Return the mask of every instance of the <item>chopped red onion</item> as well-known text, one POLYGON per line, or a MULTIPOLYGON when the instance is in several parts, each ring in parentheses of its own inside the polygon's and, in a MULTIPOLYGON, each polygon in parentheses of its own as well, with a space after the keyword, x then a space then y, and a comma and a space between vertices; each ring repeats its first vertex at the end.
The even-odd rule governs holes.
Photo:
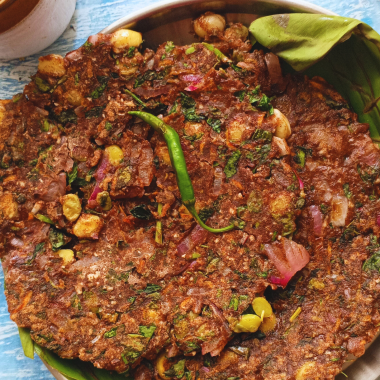
POLYGON ((192 250, 197 246, 204 243, 206 240, 208 236, 209 232, 207 231, 197 224, 194 228, 189 235, 184 238, 177 247, 177 250, 178 254, 182 256, 182 255, 186 254, 192 250))
POLYGON ((309 207, 310 212, 312 216, 314 225, 314 232, 316 236, 322 236, 322 229, 323 219, 322 214, 320 210, 319 206, 313 205, 309 207))
POLYGON ((187 87, 183 90, 188 91, 194 91, 198 89, 196 86, 192 85, 191 85, 187 87))
POLYGON ((89 201, 93 201, 97 199, 96 198, 97 194, 101 192, 102 190, 99 185, 104 179, 106 175, 106 171, 109 164, 108 158, 104 154, 101 162, 94 176, 96 179, 96 185, 89 199, 89 201))
POLYGON ((379 227, 380 225, 380 215, 377 215, 377 217, 376 222, 379 227))
POLYGON ((201 370, 207 373, 210 372, 210 369, 206 367, 202 366, 204 367, 201 367, 201 370))
POLYGON ((15 247, 18 247, 19 248, 24 246, 24 244, 22 240, 18 238, 15 237, 11 239, 10 244, 15 247))
POLYGON ((190 74, 186 74, 188 75, 184 75, 180 76, 180 79, 187 82, 191 82, 196 84, 200 82, 202 80, 202 76, 198 75, 190 74))
POLYGON ((280 278, 273 276, 269 279, 273 283, 285 287, 294 274, 306 266, 310 259, 309 253, 307 251, 303 246, 291 240, 282 237, 282 241, 264 245, 264 251, 280 273, 283 276, 280 278))

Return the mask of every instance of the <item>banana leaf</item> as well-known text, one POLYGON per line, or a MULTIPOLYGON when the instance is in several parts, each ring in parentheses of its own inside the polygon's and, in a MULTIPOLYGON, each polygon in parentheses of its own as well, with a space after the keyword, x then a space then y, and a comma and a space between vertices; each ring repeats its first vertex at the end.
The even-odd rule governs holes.
POLYGON ((63 359, 49 350, 38 345, 39 344, 34 343, 34 347, 35 351, 41 359, 62 374, 69 380, 133 380, 127 375, 119 374, 105 370, 95 368, 93 365, 82 361, 78 359, 63 359))
POLYGON ((369 26, 361 21, 350 18, 312 14, 283 14, 260 18, 251 23, 250 29, 252 43, 258 42, 263 46, 268 48, 285 61, 296 71, 300 71, 309 76, 320 76, 335 87, 338 92, 349 102, 352 108, 358 115, 359 121, 370 125, 370 133, 374 141, 380 142, 380 35, 369 26))
POLYGON ((23 351, 25 356, 31 359, 34 359, 34 343, 32 339, 31 338, 29 330, 24 328, 18 328, 20 340, 22 345, 23 351))

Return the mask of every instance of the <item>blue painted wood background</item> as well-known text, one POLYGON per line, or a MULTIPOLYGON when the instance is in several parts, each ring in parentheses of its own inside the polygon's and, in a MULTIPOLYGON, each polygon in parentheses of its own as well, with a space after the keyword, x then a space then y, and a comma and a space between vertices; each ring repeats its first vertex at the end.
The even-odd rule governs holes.
MULTIPOLYGON (((10 98, 13 93, 22 92, 23 87, 29 80, 29 76, 35 73, 37 68, 38 56, 52 53, 63 54, 77 48, 84 43, 88 36, 96 33, 121 17, 138 10, 143 6, 148 6, 161 0, 146 0, 142 2, 137 0, 78 0, 75 13, 68 27, 62 36, 51 46, 38 55, 28 57, 22 60, 0 61, 0 99, 10 98)), ((14 380, 27 379, 44 380, 54 379, 37 356, 33 361, 24 357, 20 343, 16 326, 9 318, 4 292, 0 290, 0 379, 14 380)), ((365 22, 380 33, 380 0, 310 0, 315 4, 329 9, 340 15, 359 19, 365 22)), ((1 290, 4 282, 4 277, 0 265, 0 284, 1 290)))

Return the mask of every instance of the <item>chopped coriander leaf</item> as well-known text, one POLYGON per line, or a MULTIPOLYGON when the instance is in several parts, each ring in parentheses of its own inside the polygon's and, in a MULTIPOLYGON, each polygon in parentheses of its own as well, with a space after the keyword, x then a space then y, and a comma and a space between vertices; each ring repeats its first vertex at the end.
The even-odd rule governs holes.
POLYGON ((49 218, 48 217, 41 214, 36 214, 35 217, 36 219, 41 220, 39 221, 46 223, 55 225, 54 224, 54 222, 49 218))
POLYGON ((238 150, 236 150, 228 160, 226 165, 224 169, 225 175, 226 173, 226 178, 230 178, 237 173, 237 165, 239 160, 241 156, 241 152, 238 150))
POLYGON ((91 92, 90 97, 93 99, 97 99, 102 95, 106 88, 109 80, 109 77, 105 76, 101 76, 97 77, 98 81, 101 84, 96 89, 91 92))
POLYGON ((78 71, 75 75, 74 80, 75 85, 76 87, 79 83, 80 77, 79 78, 79 73, 78 71))
POLYGON ((180 379, 184 376, 185 372, 185 359, 182 359, 171 367, 171 368, 164 372, 164 375, 167 377, 172 378, 176 377, 176 378, 180 379))
POLYGON ((83 45, 84 48, 87 53, 90 53, 92 51, 93 45, 93 44, 88 41, 86 41, 83 45))
POLYGON ((13 103, 17 103, 23 96, 23 93, 19 93, 19 94, 14 95, 12 99, 13 103))
POLYGON ((96 106, 98 107, 94 107, 85 113, 85 117, 88 118, 96 118, 101 116, 105 107, 101 106, 96 106))
POLYGON ((132 58, 133 57, 135 53, 136 47, 132 46, 130 47, 129 48, 127 54, 126 54, 128 58, 132 58))
POLYGON ((161 286, 160 285, 148 284, 147 283, 147 287, 143 290, 139 290, 138 293, 144 293, 149 294, 154 293, 161 290, 161 286))
POLYGON ((270 99, 264 94, 260 101, 258 105, 257 105, 261 110, 268 111, 269 115, 273 115, 274 113, 274 108, 270 102, 270 99))
POLYGON ((266 142, 270 142, 272 139, 272 133, 268 131, 261 129, 256 129, 252 137, 253 140, 263 140, 266 142))
POLYGON ((139 326, 139 334, 145 337, 150 339, 153 335, 156 329, 156 326, 154 325, 150 325, 152 326, 139 326))
POLYGON ((130 210, 131 214, 136 218, 144 220, 148 220, 150 219, 152 215, 150 211, 147 207, 146 205, 142 204, 140 205, 139 205, 130 210))
POLYGON ((305 167, 306 159, 306 155, 304 151, 300 149, 298 149, 296 155, 297 156, 294 156, 293 160, 303 168, 305 167))
POLYGON ((40 243, 36 245, 34 250, 33 253, 32 257, 28 260, 27 259, 26 265, 31 265, 31 264, 36 257, 39 252, 43 252, 44 250, 44 244, 46 243, 40 243))
POLYGON ((104 338, 112 338, 116 336, 117 332, 118 326, 111 328, 110 330, 104 333, 104 338))
POLYGON ((220 133, 221 131, 221 124, 222 124, 221 120, 217 119, 208 118, 206 121, 208 125, 212 126, 211 127, 215 132, 220 133))
POLYGON ((349 199, 351 198, 352 194, 352 193, 349 188, 349 184, 347 183, 343 185, 343 189, 345 196, 349 199))
POLYGON ((113 126, 112 125, 109 121, 106 121, 105 125, 105 129, 108 131, 111 131, 113 126))
POLYGON ((183 93, 180 94, 181 98, 181 103, 182 111, 187 121, 191 121, 198 122, 200 121, 205 118, 196 114, 196 103, 194 99, 187 95, 183 93))
POLYGON ((234 93, 234 96, 238 98, 240 101, 241 103, 244 99, 246 94, 246 91, 238 91, 234 93))
POLYGON ((202 221, 205 222, 214 214, 215 210, 213 207, 207 208, 208 207, 201 209, 199 213, 199 216, 202 221))
POLYGON ((75 162, 74 165, 71 171, 72 172, 66 173, 66 174, 68 182, 69 185, 73 183, 77 177, 78 176, 78 172, 77 165, 75 162))
POLYGON ((37 87, 41 92, 45 93, 51 90, 51 88, 49 84, 44 80, 41 78, 36 76, 34 79, 34 81, 37 87))
POLYGON ((69 241, 69 239, 66 239, 65 235, 60 231, 54 228, 51 228, 49 232, 49 239, 52 246, 53 251, 57 251, 69 241))
POLYGON ((172 41, 168 41, 165 46, 165 50, 168 54, 169 53, 173 51, 175 47, 173 42, 172 41))
POLYGON ((61 114, 57 115, 54 115, 55 118, 58 122, 64 126, 64 125, 68 123, 72 123, 76 124, 77 122, 77 116, 73 110, 68 110, 66 111, 62 111, 61 114))

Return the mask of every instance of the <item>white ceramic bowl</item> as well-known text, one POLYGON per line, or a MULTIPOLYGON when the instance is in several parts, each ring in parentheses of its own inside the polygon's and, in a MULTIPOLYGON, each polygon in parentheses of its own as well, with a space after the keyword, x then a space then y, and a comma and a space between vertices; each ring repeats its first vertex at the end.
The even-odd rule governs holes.
POLYGON ((32 12, 17 24, 10 29, 0 34, 0 59, 11 59, 23 57, 39 52, 50 45, 63 33, 70 21, 75 9, 76 0, 40 0, 32 12))

